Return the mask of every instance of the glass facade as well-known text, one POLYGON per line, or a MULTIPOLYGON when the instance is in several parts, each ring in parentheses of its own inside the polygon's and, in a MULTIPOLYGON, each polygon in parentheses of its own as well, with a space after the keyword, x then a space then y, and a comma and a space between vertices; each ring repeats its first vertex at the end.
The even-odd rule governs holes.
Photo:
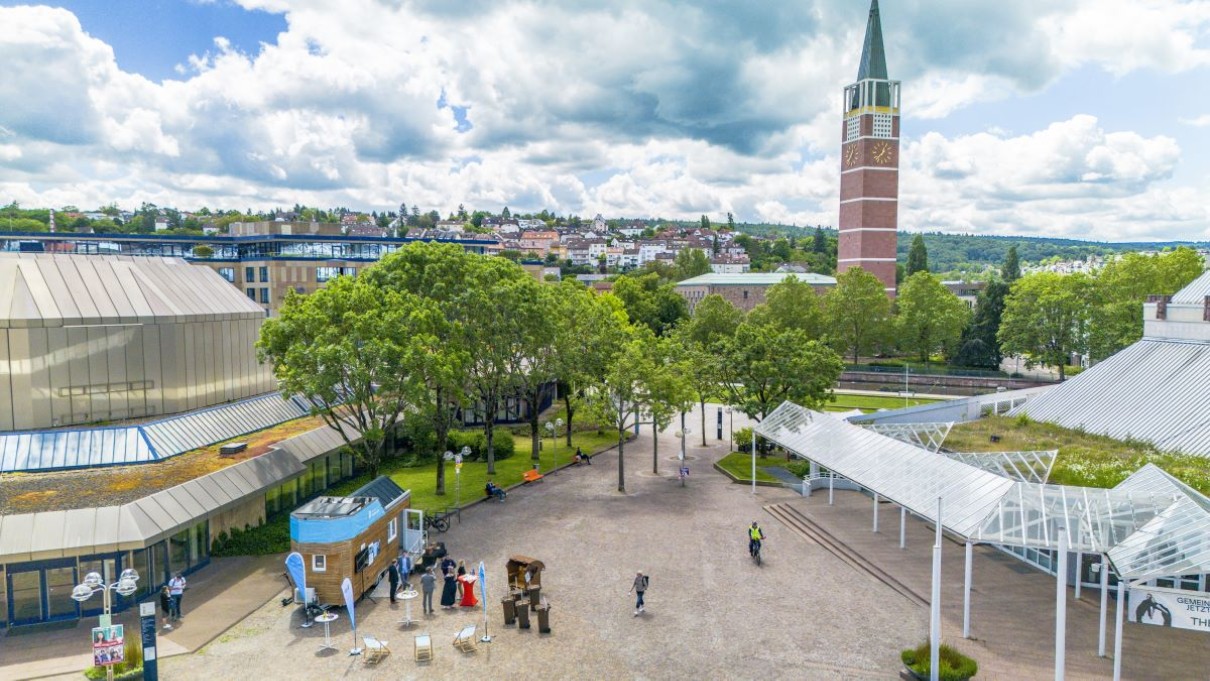
POLYGON ((302 476, 267 490, 265 498, 265 516, 269 518, 292 511, 302 502, 321 493, 336 483, 354 476, 355 470, 353 456, 342 451, 333 453, 312 461, 302 476))

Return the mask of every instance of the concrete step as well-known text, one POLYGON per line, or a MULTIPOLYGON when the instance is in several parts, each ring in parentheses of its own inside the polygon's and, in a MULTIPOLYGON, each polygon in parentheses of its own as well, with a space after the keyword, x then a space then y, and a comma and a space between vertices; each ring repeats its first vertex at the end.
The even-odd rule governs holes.
POLYGON ((882 582, 917 606, 928 607, 928 600, 897 579, 868 560, 843 542, 837 539, 793 506, 783 503, 764 506, 765 510, 789 529, 803 538, 820 546, 857 571, 865 573, 882 582))

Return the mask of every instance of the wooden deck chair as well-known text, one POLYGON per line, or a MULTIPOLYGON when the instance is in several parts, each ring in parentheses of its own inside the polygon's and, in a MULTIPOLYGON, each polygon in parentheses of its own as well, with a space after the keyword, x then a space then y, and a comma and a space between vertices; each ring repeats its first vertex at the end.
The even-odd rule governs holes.
POLYGON ((433 651, 431 637, 428 633, 417 633, 414 638, 414 655, 416 661, 431 661, 433 656, 433 651))
POLYGON ((474 652, 477 648, 476 625, 468 625, 459 631, 452 644, 459 650, 463 652, 474 652))
POLYGON ((366 664, 374 664, 379 662, 390 654, 390 650, 386 641, 380 640, 372 636, 364 636, 363 638, 366 654, 365 660, 366 664))

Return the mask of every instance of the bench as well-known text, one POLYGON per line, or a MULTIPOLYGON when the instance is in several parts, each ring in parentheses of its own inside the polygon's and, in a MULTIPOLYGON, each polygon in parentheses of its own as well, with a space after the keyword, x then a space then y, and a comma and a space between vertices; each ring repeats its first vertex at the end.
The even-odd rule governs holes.
POLYGON ((523 477, 524 482, 527 483, 537 482, 544 477, 537 469, 531 469, 524 472, 523 477))

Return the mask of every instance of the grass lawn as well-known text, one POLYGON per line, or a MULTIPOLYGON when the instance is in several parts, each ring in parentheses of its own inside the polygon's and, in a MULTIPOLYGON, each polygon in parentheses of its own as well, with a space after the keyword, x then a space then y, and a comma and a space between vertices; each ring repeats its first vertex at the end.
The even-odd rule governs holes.
MULTIPOLYGON (((403 488, 411 491, 411 507, 431 512, 452 509, 458 500, 456 492, 458 477, 461 483, 461 504, 465 505, 482 497, 485 484, 489 477, 499 486, 506 488, 521 481, 523 473, 533 467, 530 451, 531 443, 530 437, 512 435, 505 429, 497 430, 496 437, 513 437, 516 445, 516 453, 507 459, 495 461, 495 475, 488 476, 486 462, 468 462, 463 464, 460 474, 456 475, 453 463, 446 463, 446 493, 443 497, 436 494, 436 462, 404 468, 402 459, 389 461, 379 473, 389 476, 403 488)), ((549 437, 544 437, 539 463, 541 472, 548 472, 571 461, 577 445, 585 452, 594 452, 616 444, 617 434, 606 431, 600 436, 595 430, 573 433, 573 446, 568 447, 564 438, 559 438, 554 448, 549 437)), ((331 494, 346 494, 369 481, 368 475, 363 475, 332 488, 331 494)))
MULTIPOLYGON (((751 471, 752 459, 751 454, 735 452, 724 457, 718 461, 718 465, 742 481, 751 481, 751 471)), ((770 457, 758 456, 756 476, 758 482, 779 482, 777 478, 762 470, 763 467, 785 467, 786 463, 785 456, 776 456, 770 457)))
POLYGON ((1050 477, 1050 483, 1105 488, 1113 487, 1147 463, 1154 463, 1169 473, 1203 493, 1210 494, 1210 460, 1192 455, 1161 452, 1148 443, 1137 441, 1123 441, 1022 418, 986 417, 975 421, 954 425, 945 443, 946 449, 968 452, 1046 450, 1058 449, 1059 453, 1050 477), (991 442, 991 435, 998 436, 999 442, 991 442))
POLYGON ((827 403, 825 410, 830 411, 849 411, 853 409, 860 409, 867 413, 882 409, 898 409, 903 407, 934 403, 941 400, 926 398, 918 398, 914 397, 906 399, 893 395, 882 396, 855 394, 835 393, 835 401, 827 403))

